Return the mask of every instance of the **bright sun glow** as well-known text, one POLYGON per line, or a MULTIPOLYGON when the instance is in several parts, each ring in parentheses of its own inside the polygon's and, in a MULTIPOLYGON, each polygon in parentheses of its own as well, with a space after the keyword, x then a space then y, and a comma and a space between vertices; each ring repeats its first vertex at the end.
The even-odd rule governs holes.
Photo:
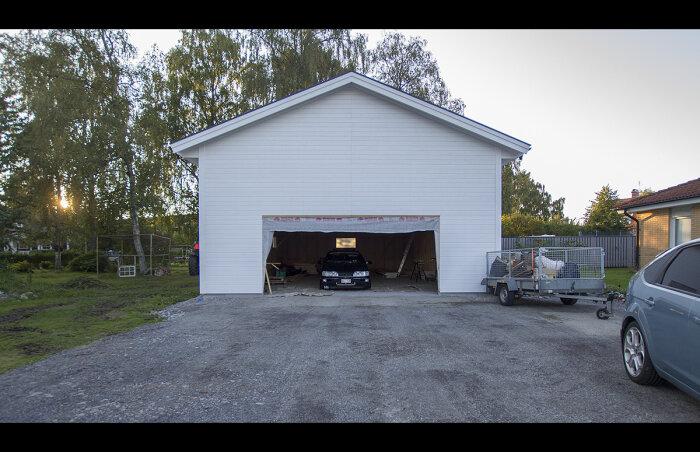
POLYGON ((61 199, 60 202, 60 206, 63 208, 67 208, 69 205, 68 201, 64 199, 61 199))

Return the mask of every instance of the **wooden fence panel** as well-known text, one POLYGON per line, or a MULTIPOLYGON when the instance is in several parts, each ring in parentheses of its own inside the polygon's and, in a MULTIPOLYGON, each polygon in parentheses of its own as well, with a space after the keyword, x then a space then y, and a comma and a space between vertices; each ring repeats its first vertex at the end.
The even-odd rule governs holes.
POLYGON ((604 251, 604 265, 606 268, 629 267, 634 267, 635 263, 636 236, 566 236, 544 237, 502 237, 502 242, 501 249, 531 248, 541 246, 564 247, 571 246, 602 247, 604 251))

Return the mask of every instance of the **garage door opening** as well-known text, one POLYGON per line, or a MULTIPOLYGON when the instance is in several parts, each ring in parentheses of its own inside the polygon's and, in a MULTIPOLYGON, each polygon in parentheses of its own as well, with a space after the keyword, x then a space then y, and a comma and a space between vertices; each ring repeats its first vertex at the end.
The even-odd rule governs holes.
MULTIPOLYGON (((373 292, 420 291, 438 292, 439 274, 439 217, 407 216, 395 217, 336 217, 279 217, 263 217, 264 257, 267 274, 264 278, 265 291, 277 292, 322 289, 320 262, 329 251, 336 249, 357 249, 368 262, 373 292), (387 232, 374 232, 380 229, 387 232), (312 229, 328 229, 322 231, 312 229)), ((342 293, 363 292, 355 290, 342 293)))

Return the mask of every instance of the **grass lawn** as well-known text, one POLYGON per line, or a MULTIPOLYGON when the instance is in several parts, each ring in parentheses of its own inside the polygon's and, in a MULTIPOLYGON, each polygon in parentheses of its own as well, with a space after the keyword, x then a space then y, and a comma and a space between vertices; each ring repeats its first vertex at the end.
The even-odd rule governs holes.
POLYGON ((626 293, 629 280, 635 273, 637 271, 627 268, 605 268, 605 276, 604 280, 607 288, 617 290, 623 293, 626 293))
POLYGON ((37 295, 24 299, 13 297, 0 300, 0 373, 34 362, 57 352, 86 344, 102 337, 125 332, 139 326, 160 321, 159 317, 151 312, 159 310, 175 303, 195 297, 199 292, 198 277, 189 275, 187 267, 182 265, 171 265, 171 275, 157 277, 143 276, 121 278, 113 273, 99 275, 98 287, 88 287, 95 284, 96 275, 69 271, 36 270, 32 273, 0 273, 0 289, 7 293, 14 292, 32 292, 37 295))

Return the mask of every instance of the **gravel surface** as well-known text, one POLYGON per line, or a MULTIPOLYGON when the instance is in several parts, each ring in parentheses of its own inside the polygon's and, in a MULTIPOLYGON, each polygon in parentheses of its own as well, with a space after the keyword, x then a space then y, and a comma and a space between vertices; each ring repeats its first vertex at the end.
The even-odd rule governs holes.
POLYGON ((178 303, 161 312, 165 320, 64 352, 0 375, 0 422, 623 422, 700 422, 700 403, 671 385, 644 387, 632 383, 623 371, 619 341, 619 317, 599 321, 594 314, 601 305, 584 301, 568 307, 558 302, 520 299, 513 307, 503 307, 491 296, 464 296, 421 293, 306 292, 283 295, 207 296, 178 303))

